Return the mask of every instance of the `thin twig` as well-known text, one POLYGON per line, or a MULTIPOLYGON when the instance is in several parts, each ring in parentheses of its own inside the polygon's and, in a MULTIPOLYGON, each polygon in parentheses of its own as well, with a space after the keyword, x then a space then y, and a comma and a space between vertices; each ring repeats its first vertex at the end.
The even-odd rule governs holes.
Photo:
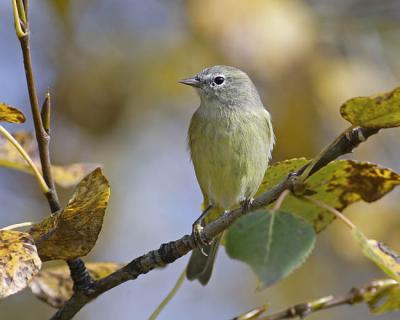
MULTIPOLYGON (((62 320, 71 319, 83 307, 88 303, 103 293, 129 280, 134 280, 139 276, 147 273, 155 268, 164 266, 173 262, 199 246, 193 235, 186 235, 179 239, 162 245, 159 249, 153 250, 133 260, 127 265, 104 278, 94 282, 91 287, 90 292, 75 292, 65 305, 56 312, 51 319, 56 320, 62 320)), ((281 193, 288 189, 291 190, 298 182, 296 178, 303 173, 307 166, 305 166, 287 177, 270 189, 256 198, 245 212, 240 208, 234 210, 224 215, 212 222, 206 225, 203 230, 204 234, 207 239, 212 239, 229 227, 240 217, 245 214, 261 208, 271 203, 277 199, 281 193)), ((341 135, 340 139, 328 149, 325 154, 321 155, 319 161, 315 164, 309 174, 310 176, 326 165, 340 156, 350 152, 361 143, 367 140, 367 138, 377 133, 379 130, 364 128, 355 128, 344 135, 341 135)))
MULTIPOLYGON (((12 0, 14 13, 15 24, 18 38, 20 42, 23 58, 24 67, 32 114, 42 170, 43 177, 48 187, 48 191, 45 194, 52 213, 58 212, 61 208, 52 174, 49 146, 50 140, 50 136, 47 131, 49 123, 44 127, 41 115, 39 103, 35 85, 33 69, 30 48, 30 33, 28 17, 28 9, 29 1, 12 0), (18 32, 21 28, 21 19, 24 23, 24 33, 18 32), (14 2, 18 1, 18 5, 14 2)), ((77 259, 66 261, 70 269, 72 278, 74 281, 74 290, 89 290, 93 281, 88 272, 83 261, 77 257, 77 259), (75 282, 76 278, 80 281, 75 282)), ((50 101, 46 95, 45 106, 47 114, 50 112, 50 101)))
POLYGON ((357 288, 352 288, 345 296, 327 296, 308 302, 295 305, 274 314, 268 315, 264 315, 264 312, 257 312, 264 307, 259 307, 247 312, 244 314, 234 318, 231 320, 240 320, 244 319, 251 320, 278 320, 298 318, 302 319, 309 315, 309 314, 335 307, 345 305, 351 305, 363 303, 368 303, 380 293, 389 288, 398 284, 395 280, 389 279, 382 280, 378 280, 367 283, 357 288), (255 315, 251 317, 246 317, 247 315, 251 315, 255 315))
POLYGON ((30 49, 28 23, 26 27, 27 32, 25 36, 20 38, 19 37, 22 51, 26 78, 31 108, 35 130, 36 138, 38 145, 40 160, 42 168, 43 176, 50 190, 45 194, 50 206, 51 211, 54 212, 59 211, 61 208, 56 191, 54 181, 52 175, 49 148, 49 143, 50 139, 43 127, 37 95, 34 80, 30 49))

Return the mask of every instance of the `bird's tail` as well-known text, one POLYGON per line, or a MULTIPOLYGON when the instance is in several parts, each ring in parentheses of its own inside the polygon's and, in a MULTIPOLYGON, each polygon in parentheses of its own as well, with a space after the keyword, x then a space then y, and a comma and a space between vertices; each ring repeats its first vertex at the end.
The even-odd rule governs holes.
POLYGON ((198 249, 193 250, 192 254, 189 261, 186 271, 186 275, 188 280, 198 280, 202 285, 206 285, 210 280, 215 260, 222 236, 222 232, 220 235, 215 238, 211 244, 206 246, 202 250, 198 249))

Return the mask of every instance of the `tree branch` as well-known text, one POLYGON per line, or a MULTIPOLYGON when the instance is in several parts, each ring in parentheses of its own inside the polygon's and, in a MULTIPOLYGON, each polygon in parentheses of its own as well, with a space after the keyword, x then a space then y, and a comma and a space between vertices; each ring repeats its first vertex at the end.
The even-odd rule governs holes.
MULTIPOLYGON (((104 278, 94 282, 90 288, 91 290, 75 292, 69 301, 61 308, 56 313, 51 319, 56 320, 61 320, 70 319, 86 304, 105 292, 129 280, 134 280, 140 275, 145 274, 154 269, 172 263, 192 250, 200 246, 193 235, 186 235, 177 240, 161 245, 159 249, 153 250, 133 260, 127 265, 104 278)), ((255 199, 246 212, 241 207, 225 214, 216 220, 206 225, 203 230, 205 239, 212 239, 229 227, 240 217, 248 212, 254 211, 263 207, 275 201, 284 190, 295 190, 298 183, 298 178, 307 166, 304 167, 295 172, 255 199)), ((376 134, 378 130, 359 127, 349 130, 336 139, 336 142, 329 147, 315 164, 309 175, 313 174, 330 162, 343 155, 350 152, 360 144, 368 139, 371 135, 376 134)))
MULTIPOLYGON (((49 126, 50 102, 49 96, 47 93, 43 106, 43 115, 45 118, 45 127, 44 125, 40 109, 34 78, 33 70, 30 47, 30 33, 28 15, 28 8, 29 0, 13 0, 14 15, 18 38, 20 42, 23 57, 23 61, 33 120, 34 124, 40 159, 43 177, 49 189, 45 194, 52 213, 58 212, 61 208, 52 174, 49 146, 50 140, 50 136, 48 133, 49 126), (17 31, 22 27, 22 32, 17 31)), ((88 290, 93 281, 88 272, 83 261, 78 258, 67 262, 70 269, 72 278, 74 281, 74 289, 79 290, 88 290)))
POLYGON ((263 315, 268 308, 268 306, 262 306, 252 310, 232 319, 233 320, 277 320, 298 318, 302 319, 311 314, 320 311, 343 305, 353 305, 363 303, 368 303, 374 299, 378 294, 395 285, 398 285, 396 281, 391 279, 387 279, 383 280, 378 280, 367 283, 357 288, 352 288, 345 296, 328 296, 309 302, 298 304, 271 315, 263 315))

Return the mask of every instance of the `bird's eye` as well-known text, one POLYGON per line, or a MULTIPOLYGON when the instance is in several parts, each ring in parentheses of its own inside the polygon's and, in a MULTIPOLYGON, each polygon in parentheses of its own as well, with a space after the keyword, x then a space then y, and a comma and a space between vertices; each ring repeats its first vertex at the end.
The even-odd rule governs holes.
POLYGON ((218 76, 214 78, 214 83, 218 85, 222 85, 224 83, 225 79, 225 78, 221 76, 218 76))

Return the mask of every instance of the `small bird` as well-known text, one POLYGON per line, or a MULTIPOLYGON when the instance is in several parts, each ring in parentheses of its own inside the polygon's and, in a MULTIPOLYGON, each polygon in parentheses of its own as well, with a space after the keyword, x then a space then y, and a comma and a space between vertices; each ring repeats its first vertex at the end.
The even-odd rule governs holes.
MULTIPOLYGON (((181 83, 194 87, 199 94, 201 102, 198 108, 192 116, 188 132, 188 144, 197 179, 204 198, 204 203, 207 208, 193 226, 194 233, 205 222, 209 221, 207 214, 210 209, 219 209, 220 214, 226 212, 239 205, 248 206, 259 187, 265 174, 275 141, 270 114, 264 107, 256 88, 246 73, 236 68, 222 65, 218 65, 205 69, 192 78, 181 80, 181 83)), ((187 277, 190 281, 197 279, 201 284, 206 285, 210 279, 214 262, 221 237, 221 235, 210 244, 201 249, 194 249, 186 270, 187 277)))

